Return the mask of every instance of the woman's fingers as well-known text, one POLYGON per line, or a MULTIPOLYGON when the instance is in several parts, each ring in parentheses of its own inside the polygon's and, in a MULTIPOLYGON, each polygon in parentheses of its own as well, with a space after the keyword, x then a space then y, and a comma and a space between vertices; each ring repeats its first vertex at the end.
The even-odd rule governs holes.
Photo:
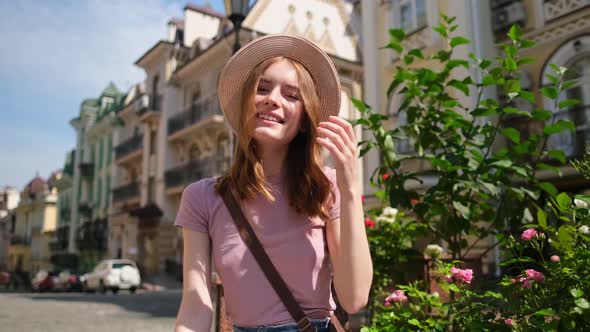
POLYGON ((338 148, 330 139, 322 137, 318 137, 317 139, 318 143, 329 151, 339 162, 344 163, 345 163, 346 159, 344 155, 338 148))
POLYGON ((324 138, 328 138, 330 141, 334 143, 341 153, 347 153, 349 149, 349 147, 344 143, 342 137, 334 131, 321 127, 318 128, 318 133, 320 137, 324 138))
MULTIPOLYGON (((346 147, 346 149, 354 154, 356 151, 357 146, 356 139, 353 132, 352 127, 349 123, 344 120, 337 117, 330 117, 330 121, 321 122, 318 129, 323 129, 334 133, 338 135, 340 139, 346 147)), ((320 134, 326 135, 326 131, 319 130, 320 134)))

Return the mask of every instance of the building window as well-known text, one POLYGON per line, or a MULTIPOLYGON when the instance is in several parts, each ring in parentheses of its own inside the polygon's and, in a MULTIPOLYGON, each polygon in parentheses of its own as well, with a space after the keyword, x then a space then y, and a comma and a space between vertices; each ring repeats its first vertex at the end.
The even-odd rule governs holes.
POLYGON ((554 101, 547 98, 543 98, 544 109, 555 111, 555 121, 564 120, 569 120, 575 123, 575 132, 565 131, 550 136, 547 142, 546 149, 551 150, 558 149, 563 151, 568 158, 574 158, 582 156, 586 150, 590 147, 590 35, 583 35, 564 42, 546 62, 541 79, 541 86, 547 86, 551 84, 546 74, 554 75, 554 71, 549 64, 565 67, 569 69, 565 77, 566 80, 575 80, 576 84, 560 95, 560 101, 566 99, 578 99, 581 104, 561 109, 554 109, 554 101))
POLYGON ((394 0, 392 3, 392 11, 391 15, 393 28, 401 28, 409 34, 427 26, 427 21, 426 0, 394 0))
POLYGON ((587 147, 590 136, 590 54, 586 54, 575 58, 567 66, 570 70, 566 75, 566 80, 574 80, 578 83, 566 91, 559 98, 563 100, 568 99, 576 99, 580 101, 579 105, 574 106, 558 110, 555 115, 555 121, 564 120, 574 121, 576 128, 575 134, 569 131, 564 131, 553 135, 548 139, 547 146, 547 150, 557 149, 561 150, 569 157, 577 157, 582 156, 587 147))

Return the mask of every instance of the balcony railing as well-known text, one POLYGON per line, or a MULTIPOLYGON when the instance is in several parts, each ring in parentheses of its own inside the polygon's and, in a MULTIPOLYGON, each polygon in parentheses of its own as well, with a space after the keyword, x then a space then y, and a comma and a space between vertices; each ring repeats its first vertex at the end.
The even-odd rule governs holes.
POLYGON ((216 157, 203 160, 191 162, 185 165, 168 170, 165 173, 165 184, 166 188, 172 188, 180 186, 184 186, 203 178, 213 176, 222 172, 228 167, 228 159, 216 157))
POLYGON ((115 147, 115 157, 117 160, 122 158, 134 152, 143 148, 143 135, 135 135, 115 147))
POLYGON ((26 236, 17 235, 13 235, 10 240, 10 244, 13 245, 30 245, 31 243, 31 238, 26 236))
POLYGON ((163 100, 162 95, 151 95, 145 94, 138 97, 134 102, 134 109, 136 113, 140 116, 147 112, 160 112, 162 109, 162 102, 163 100))
POLYGON ((204 98, 190 106, 179 114, 172 117, 168 120, 168 135, 171 135, 183 129, 191 126, 205 119, 206 118, 216 114, 221 115, 221 111, 216 94, 209 97, 204 98))
POLYGON ((82 177, 93 177, 94 175, 94 163, 90 162, 83 162, 79 164, 80 173, 82 177))
POLYGON ((139 184, 138 182, 132 182, 132 183, 113 189, 113 203, 119 203, 131 199, 135 198, 139 198, 140 193, 139 184))

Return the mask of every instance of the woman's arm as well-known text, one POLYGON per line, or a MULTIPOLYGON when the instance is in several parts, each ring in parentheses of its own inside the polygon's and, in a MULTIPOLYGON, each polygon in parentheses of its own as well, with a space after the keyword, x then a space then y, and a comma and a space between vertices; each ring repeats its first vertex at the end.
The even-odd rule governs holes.
POLYGON ((327 222, 327 239, 334 276, 334 286, 340 303, 345 311, 352 313, 360 311, 367 303, 373 275, 373 267, 363 219, 363 209, 361 200, 362 188, 361 176, 357 166, 357 142, 351 125, 343 119, 331 116, 329 121, 320 123, 318 132, 320 137, 318 143, 328 149, 334 158, 337 178, 337 184, 340 195, 340 218, 327 222))
POLYGON ((212 304, 209 290, 211 285, 210 248, 210 241, 208 233, 196 232, 183 227, 184 248, 183 267, 183 291, 182 300, 176 321, 175 332, 195 332, 209 331, 213 316, 212 304))

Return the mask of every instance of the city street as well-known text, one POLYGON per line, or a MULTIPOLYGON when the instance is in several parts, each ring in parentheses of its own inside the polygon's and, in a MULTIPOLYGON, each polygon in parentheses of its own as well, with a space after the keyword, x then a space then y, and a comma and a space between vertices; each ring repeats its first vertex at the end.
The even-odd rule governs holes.
POLYGON ((110 332, 129 331, 169 332, 173 330, 175 318, 181 299, 181 290, 171 290, 167 291, 132 294, 124 292, 115 295, 111 293, 106 294, 64 293, 0 293, 0 330, 7 332, 19 331, 36 332, 56 331, 65 332, 106 331, 110 332))

